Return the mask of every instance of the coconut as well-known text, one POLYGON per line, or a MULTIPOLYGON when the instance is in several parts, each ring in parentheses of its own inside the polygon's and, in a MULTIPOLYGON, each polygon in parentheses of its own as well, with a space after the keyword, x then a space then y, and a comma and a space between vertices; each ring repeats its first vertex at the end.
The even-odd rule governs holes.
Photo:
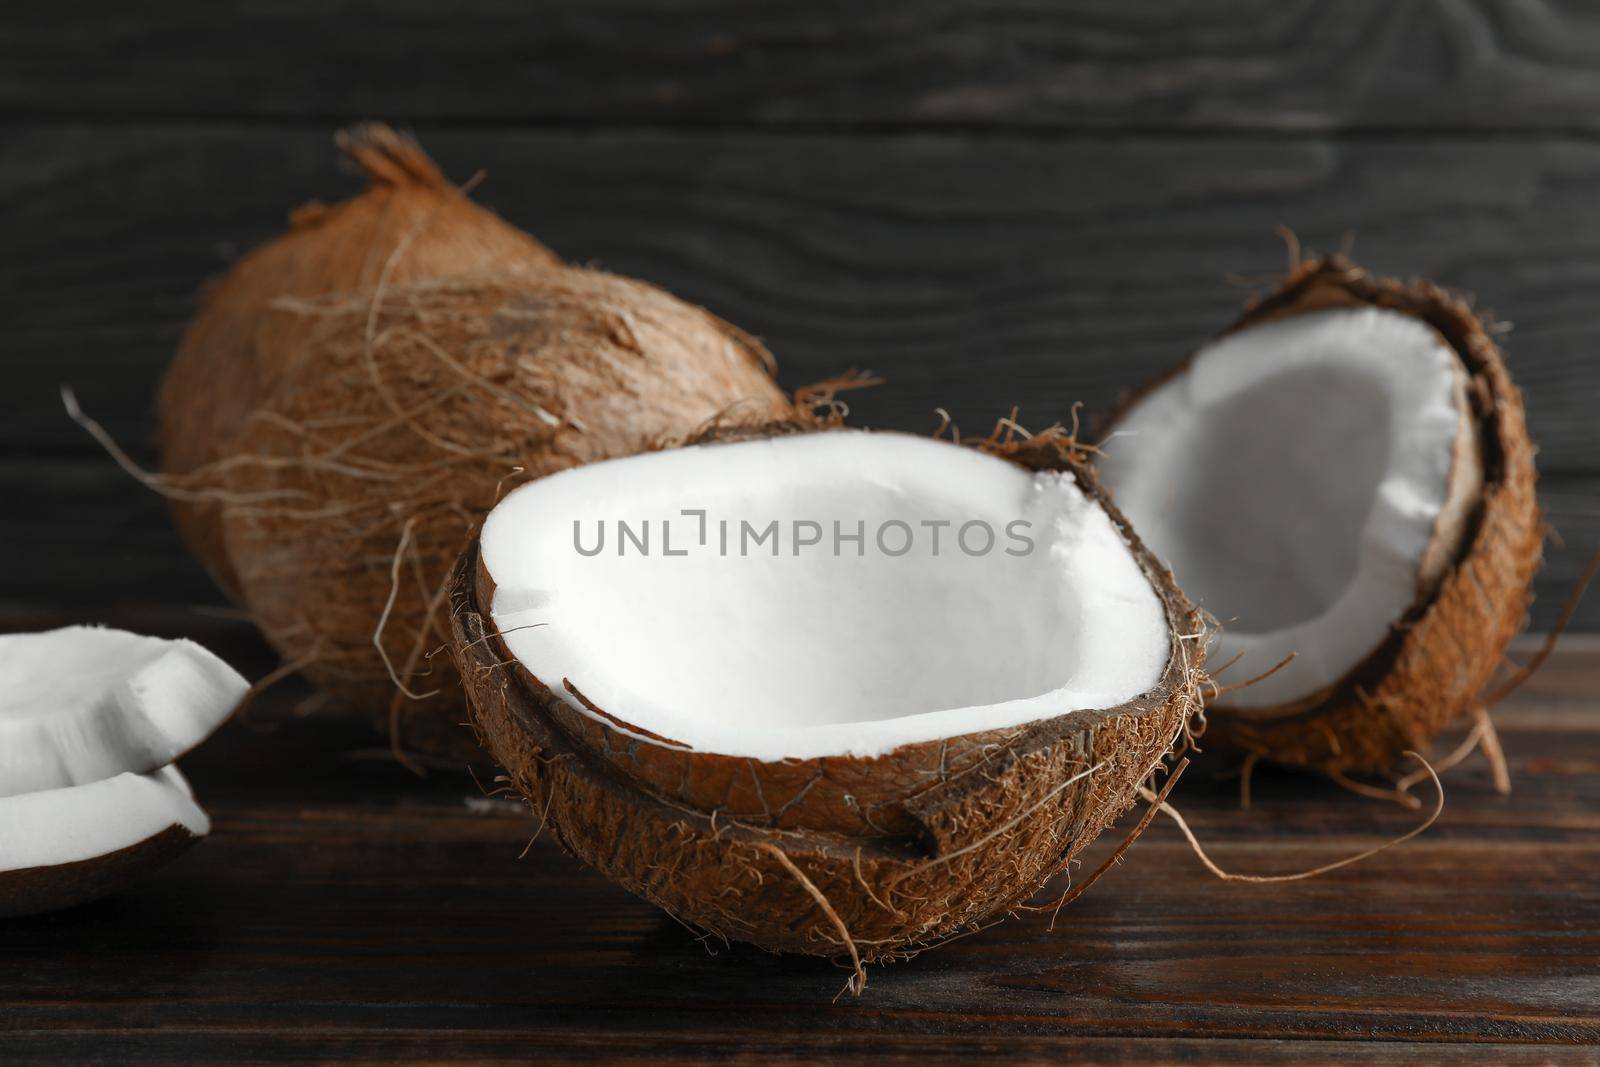
POLYGON ((75 626, 42 633, 0 635, 0 917, 64 908, 114 891, 174 858, 209 831, 209 822, 171 761, 196 746, 228 717, 248 690, 243 679, 213 655, 189 641, 171 641, 109 629, 75 626))
POLYGON ((1312 767, 1333 775, 1390 771, 1406 749, 1419 749, 1479 702, 1514 635, 1525 622, 1543 537, 1522 403, 1487 324, 1466 302, 1431 283, 1374 278, 1340 256, 1300 262, 1276 293, 1251 301, 1239 322, 1133 398, 1112 421, 1098 469, 1119 505, 1203 607, 1223 622, 1212 656, 1256 682, 1224 693, 1208 711, 1208 740, 1279 762, 1312 767))
MULTIPOLYGON (((274 305, 283 298, 307 298, 474 271, 561 268, 561 260, 537 240, 470 200, 460 187, 448 181, 414 141, 380 124, 366 124, 338 134, 337 143, 368 180, 364 193, 334 206, 310 203, 289 214, 290 230, 240 259, 224 277, 209 287, 199 310, 189 322, 163 382, 159 403, 163 468, 170 475, 183 477, 229 456, 228 441, 283 383, 298 381, 319 355, 306 339, 319 328, 316 319, 280 312, 274 305)), ((220 531, 221 506, 214 494, 178 494, 171 499, 181 533, 221 586, 237 600, 241 592, 220 531)))
POLYGON ((0 918, 62 909, 116 892, 180 855, 211 830, 208 818, 195 803, 187 784, 176 768, 169 766, 149 774, 127 773, 82 785, 0 797, 0 918))
POLYGON ((237 264, 191 323, 162 394, 164 456, 188 539, 291 665, 343 703, 376 716, 404 748, 447 756, 456 765, 480 753, 464 729, 461 692, 448 661, 426 658, 449 637, 443 610, 449 570, 476 524, 503 490, 553 471, 679 438, 712 420, 769 419, 792 410, 771 379, 772 359, 759 342, 710 314, 647 284, 596 270, 564 268, 542 245, 464 198, 410 142, 369 126, 344 141, 371 181, 367 192, 343 205, 298 213, 291 231, 237 264))
POLYGON ((45 632, 0 635, 0 797, 87 784, 127 772, 143 774, 173 762, 202 742, 226 719, 248 690, 244 678, 207 650, 188 640, 165 640, 102 627, 72 626, 45 632))
POLYGON ((1058 434, 974 448, 909 435, 787 425, 565 471, 509 493, 458 564, 452 594, 454 649, 480 737, 540 818, 575 856, 695 928, 780 951, 877 960, 936 943, 1019 906, 1112 822, 1183 737, 1197 702, 1203 649, 1201 620, 1058 434))

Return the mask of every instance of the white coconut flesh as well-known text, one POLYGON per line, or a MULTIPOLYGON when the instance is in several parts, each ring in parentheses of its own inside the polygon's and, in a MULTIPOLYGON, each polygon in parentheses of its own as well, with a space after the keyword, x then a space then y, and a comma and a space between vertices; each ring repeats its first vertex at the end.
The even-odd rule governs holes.
POLYGON ((1170 564, 1181 587, 1225 627, 1207 659, 1222 664, 1239 657, 1226 682, 1266 671, 1292 653, 1295 658, 1265 679, 1227 695, 1227 707, 1258 718, 1289 713, 1343 678, 1379 647, 1409 610, 1430 593, 1456 559, 1465 525, 1482 486, 1476 423, 1470 412, 1462 362, 1441 335, 1419 319, 1378 308, 1328 310, 1279 319, 1226 336, 1198 352, 1186 369, 1152 391, 1125 415, 1103 447, 1102 478, 1145 543, 1170 564))
POLYGON ((176 827, 198 838, 210 833, 210 820, 195 802, 187 783, 176 768, 169 766, 148 774, 126 773, 86 784, 0 798, 0 874, 92 861, 137 845, 176 827))
POLYGON ((1065 473, 1029 473, 1002 459, 944 442, 894 433, 827 432, 672 450, 588 465, 532 482, 508 495, 488 517, 481 536, 482 561, 495 585, 491 616, 512 655, 575 709, 594 716, 591 705, 630 728, 695 750, 763 759, 882 755, 901 745, 1014 726, 1080 709, 1113 707, 1154 688, 1168 661, 1171 638, 1162 602, 1106 512, 1065 473), (757 535, 775 520, 779 530, 770 542, 743 541, 745 524, 757 535), (638 534, 649 525, 649 551, 639 551, 638 534))
POLYGON ((145 773, 164 766, 205 739, 227 718, 249 687, 242 677, 209 651, 187 640, 166 640, 106 628, 75 626, 42 633, 0 635, 0 798, 95 782, 128 772, 145 773))

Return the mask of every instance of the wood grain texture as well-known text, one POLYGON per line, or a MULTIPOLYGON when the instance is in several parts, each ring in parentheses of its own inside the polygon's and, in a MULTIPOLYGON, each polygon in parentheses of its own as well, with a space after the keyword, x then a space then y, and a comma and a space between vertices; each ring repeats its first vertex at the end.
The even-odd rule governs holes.
POLYGON ((0 111, 14 115, 231 117, 291 121, 387 116, 468 123, 661 123, 782 127, 1003 125, 1037 129, 1073 128, 1320 131, 1358 127, 1401 131, 1595 129, 1600 99, 1600 15, 1579 0, 1340 0, 1229 0, 1209 4, 963 0, 882 3, 613 0, 530 5, 508 0, 247 3, 171 4, 144 11, 103 1, 38 7, 8 5, 0 19, 0 111))
MULTIPOLYGON (((1006 134, 873 137, 669 132, 489 132, 423 128, 424 139, 454 176, 489 169, 481 197, 570 257, 653 280, 766 337, 791 388, 855 365, 887 374, 890 385, 852 398, 860 424, 926 431, 944 406, 970 432, 1019 405, 1028 424, 1105 411, 1120 392, 1154 375, 1232 318, 1246 292, 1226 275, 1273 271, 1284 259, 1272 227, 1285 222, 1321 248, 1355 234, 1357 256, 1379 271, 1425 274, 1473 292, 1516 325, 1507 342, 1510 367, 1527 396, 1550 515, 1570 544, 1542 577, 1536 623, 1548 626, 1588 547, 1600 542, 1600 455, 1593 413, 1600 391, 1592 295, 1600 274, 1600 146, 1556 139, 1516 147, 1470 140, 1037 139, 1006 134)), ((277 228, 290 205, 351 191, 353 181, 338 174, 326 131, 11 124, 0 139, 0 225, 10 237, 0 288, 11 381, 0 401, 0 485, 16 484, 22 506, 0 512, 0 538, 37 546, 39 566, 0 585, 0 597, 86 603, 105 593, 104 575, 82 557, 105 542, 98 529, 62 529, 57 521, 91 493, 119 534, 117 597, 204 601, 207 587, 166 530, 161 508, 115 471, 59 407, 58 384, 72 382, 86 407, 149 462, 150 399, 201 281, 277 228)), ((1585 607, 1579 626, 1600 630, 1600 599, 1585 607)))
MULTIPOLYGON (((122 1062, 193 1057, 261 1061, 340 1056, 373 1062, 418 1059, 804 1062, 967 1058, 995 1062, 1081 1057, 1090 1062, 1391 1061, 1583 1062, 1600 1036, 1600 724, 1593 715, 1600 642, 1573 642, 1498 716, 1517 787, 1509 799, 1493 795, 1481 762, 1448 776, 1449 804, 1438 826, 1404 848, 1317 880, 1267 886, 1222 885, 1203 873, 1169 824, 1158 822, 1102 884, 1060 916, 1026 916, 903 964, 874 968, 865 997, 830 1003, 845 975, 824 962, 700 944, 679 926, 539 841, 519 860, 536 820, 512 804, 480 801, 468 780, 439 774, 424 781, 362 753, 362 727, 294 715, 297 691, 279 691, 184 763, 216 831, 191 854, 123 896, 63 914, 6 922, 0 949, 0 1058, 12 1063, 110 1056, 122 1062)), ((1221 863, 1250 872, 1294 870, 1373 844, 1416 817, 1308 780, 1263 772, 1249 812, 1203 762, 1185 778, 1176 799, 1221 863)), ((146 628, 187 632, 233 652, 246 667, 261 660, 240 625, 160 616, 146 628)))

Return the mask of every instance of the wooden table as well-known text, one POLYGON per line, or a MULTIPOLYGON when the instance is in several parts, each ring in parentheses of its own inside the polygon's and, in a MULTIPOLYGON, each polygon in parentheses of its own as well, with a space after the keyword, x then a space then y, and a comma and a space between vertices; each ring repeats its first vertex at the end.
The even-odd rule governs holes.
MULTIPOLYGON (((1494 794, 1481 761, 1447 775, 1448 807, 1435 828, 1403 847, 1316 880, 1264 886, 1224 884, 1205 874, 1171 824, 1159 820, 1114 871, 1050 927, 1049 916, 1025 916, 907 962, 873 968, 864 996, 835 998, 846 975, 825 962, 700 942, 662 913, 586 870, 545 839, 527 845, 535 821, 516 804, 486 800, 469 778, 437 772, 422 781, 380 756, 361 724, 295 715, 304 692, 284 687, 184 763, 216 830, 193 853, 125 895, 68 912, 0 925, 0 1061, 364 1059, 857 1061, 1036 1060, 1240 1062, 1380 1059, 1424 1063, 1477 1055, 1499 1063, 1594 1062, 1600 1019, 1600 640, 1575 638, 1497 716, 1516 784, 1509 799, 1494 794)), ((1379 842, 1414 823, 1417 815, 1281 772, 1258 772, 1251 809, 1239 809, 1237 787, 1202 760, 1174 797, 1218 860, 1233 869, 1273 873, 1305 868, 1379 842)), ((165 616, 145 628, 196 632, 240 662, 264 657, 242 625, 165 616)))

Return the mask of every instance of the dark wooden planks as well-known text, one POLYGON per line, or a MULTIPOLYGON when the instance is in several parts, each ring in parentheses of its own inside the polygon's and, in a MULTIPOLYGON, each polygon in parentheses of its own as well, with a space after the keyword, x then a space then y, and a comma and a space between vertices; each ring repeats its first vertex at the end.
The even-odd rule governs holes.
POLYGON ((40 610, 55 605, 71 608, 93 607, 109 616, 130 604, 221 604, 221 595, 179 540, 163 500, 124 474, 110 462, 40 458, 0 458, 0 543, 28 564, 10 569, 0 580, 0 602, 13 609, 25 604, 40 610))
MULTIPOLYGON (((7 923, 0 945, 0 1046, 7 1060, 67 1060, 115 1048, 118 1059, 287 1059, 295 1056, 692 1059, 724 1055, 776 1061, 942 1058, 963 1053, 989 1062, 1064 1056, 1257 1062, 1346 1058, 1438 1062, 1479 1053, 1497 1062, 1566 1061, 1600 1038, 1600 799, 1593 708, 1600 644, 1577 640, 1498 715, 1517 786, 1511 798, 1495 797, 1478 762, 1450 775, 1447 812, 1435 828, 1404 848, 1317 880, 1267 886, 1222 885, 1203 873, 1171 827, 1159 821, 1118 869, 1049 928, 1049 916, 1024 917, 906 963, 874 969, 865 998, 830 1003, 843 975, 825 963, 719 947, 714 956, 671 921, 539 842, 518 862, 534 820, 512 805, 469 802, 467 781, 442 775, 422 781, 357 753, 367 742, 360 726, 292 714, 298 691, 279 692, 185 763, 217 825, 213 839, 125 897, 59 915, 7 923)), ((1376 842, 1416 817, 1289 774, 1262 772, 1248 813, 1204 762, 1181 785, 1176 799, 1220 862, 1251 872, 1293 870, 1376 842)), ((234 627, 200 620, 189 631, 212 640, 234 627)))
MULTIPOLYGON (((852 399, 862 424, 929 430, 943 405, 971 432, 1018 404, 1028 424, 1106 410, 1120 390, 1148 378, 1230 319, 1245 294, 1226 274, 1276 269, 1284 254, 1271 228, 1286 222, 1322 248, 1355 233, 1357 255, 1383 271, 1426 274, 1475 292, 1516 326, 1507 343, 1514 374, 1526 391, 1552 518, 1571 544, 1542 578, 1538 624, 1546 627, 1600 524, 1600 455, 1593 413, 1600 389, 1591 296, 1600 278, 1600 146, 1557 139, 1516 146, 1470 141, 1059 138, 934 134, 887 137, 721 133, 422 131, 452 174, 490 169, 481 196, 570 257, 653 279, 767 337, 791 387, 858 365, 886 373, 891 384, 852 399)), ((104 596, 177 602, 207 597, 205 582, 167 531, 161 507, 113 469, 59 407, 58 384, 72 382, 86 407, 148 462, 150 398, 201 280, 280 226, 286 207, 350 191, 356 183, 338 174, 325 130, 14 124, 0 129, 0 224, 10 239, 0 275, 0 315, 8 324, 8 387, 0 397, 0 477, 15 504, 0 512, 0 541, 28 547, 39 565, 0 581, 0 599, 87 603, 104 596), (96 529, 59 523, 92 497, 121 539, 109 547, 96 529)), ((1590 602, 1579 626, 1600 629, 1600 601, 1590 602)))
POLYGON ((967 1062, 1069 1063, 1091 1065, 1153 1064, 1326 1063, 1437 1065, 1443 1063, 1488 1062, 1505 1067, 1559 1063, 1575 1050, 1547 1046, 1498 1043, 1423 1044, 1379 1041, 1198 1040, 1158 1037, 1039 1036, 1031 1034, 950 1035, 897 1034, 889 1041, 875 1035, 824 1041, 795 1034, 763 1034, 756 1043, 713 1031, 674 1038, 652 1035, 641 1040, 606 1030, 548 1038, 519 1032, 438 1034, 395 1027, 377 1035, 357 1030, 302 1029, 269 1035, 246 1029, 200 1028, 183 1040, 169 1028, 158 1038, 136 1029, 120 1034, 60 1035, 31 1033, 14 1038, 7 1046, 17 1063, 88 1060, 114 1049, 121 1062, 161 1061, 160 1049, 177 1047, 194 1059, 303 1063, 309 1060, 383 1064, 417 1061, 499 1064, 602 1062, 620 1064, 706 1063, 764 1065, 863 1062, 886 1065, 967 1062))
POLYGON ((9 8, 0 16, 0 111, 18 115, 239 117, 289 121, 382 115, 457 122, 627 123, 632 122, 767 126, 1002 125, 1036 128, 1271 130, 1595 129, 1600 94, 1600 16, 1577 0, 1443 0, 1402 4, 1381 0, 1231 0, 1214 4, 960 0, 880 4, 642 0, 529 5, 506 0, 294 3, 189 3, 144 10, 108 2, 9 8))
MULTIPOLYGON (((1274 225, 1293 225, 1309 243, 1328 248, 1353 233, 1359 257, 1381 271, 1427 274, 1469 291, 1517 325, 1508 345, 1548 473, 1600 474, 1590 423, 1600 375, 1594 360, 1590 292, 1600 277, 1600 146, 1555 141, 1510 151, 1498 144, 1065 139, 1061 141, 939 135, 883 139, 656 134, 423 132, 453 174, 489 168, 482 197, 571 257, 652 279, 766 337, 792 385, 856 364, 889 374, 892 385, 859 400, 874 422, 927 427, 943 405, 971 430, 1019 403, 1032 422, 1065 416, 1080 399, 1091 413, 1176 359, 1235 314, 1245 290, 1227 283, 1229 272, 1270 272, 1284 261, 1274 225)), ((352 190, 336 173, 325 132, 7 127, 0 156, 0 222, 10 238, 0 294, 10 327, 2 448, 87 449, 86 437, 61 415, 56 385, 67 380, 116 435, 137 445, 147 432, 150 395, 200 283, 239 250, 275 232, 290 205, 352 190)))

